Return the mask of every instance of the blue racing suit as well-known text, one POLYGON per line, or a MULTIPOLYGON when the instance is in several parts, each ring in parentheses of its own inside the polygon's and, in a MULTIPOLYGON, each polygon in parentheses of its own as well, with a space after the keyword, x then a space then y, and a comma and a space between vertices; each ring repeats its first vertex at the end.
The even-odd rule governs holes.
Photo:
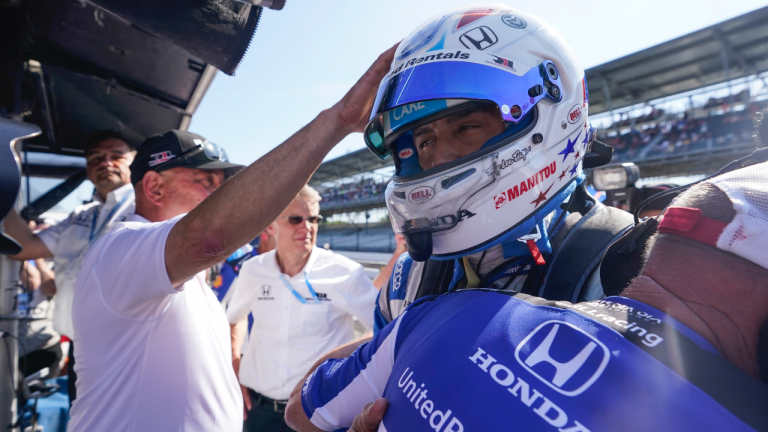
POLYGON ((719 356, 711 344, 678 321, 649 306, 627 298, 615 297, 574 304, 498 290, 472 289, 419 299, 349 358, 327 360, 305 382, 302 389, 303 409, 314 425, 326 431, 348 427, 366 404, 384 396, 390 404, 379 431, 436 431, 440 432, 532 430, 569 431, 743 431, 768 429, 768 417, 765 412, 768 388, 719 356))

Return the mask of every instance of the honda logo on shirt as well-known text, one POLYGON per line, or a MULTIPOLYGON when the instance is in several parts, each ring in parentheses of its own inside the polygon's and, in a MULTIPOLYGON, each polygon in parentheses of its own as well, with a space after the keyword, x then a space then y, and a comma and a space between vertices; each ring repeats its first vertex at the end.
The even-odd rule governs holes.
POLYGON ((261 292, 263 296, 268 296, 270 295, 271 287, 270 285, 266 284, 265 284, 261 286, 261 292))
POLYGON ((468 49, 474 48, 478 50, 483 50, 497 43, 498 39, 494 32, 489 27, 481 26, 464 33, 460 38, 460 42, 468 49))
POLYGON ((589 388, 602 374, 610 358, 610 353, 607 347, 596 338, 582 330, 564 321, 551 320, 540 325, 520 342, 515 351, 515 356, 520 365, 546 384, 558 392, 568 396, 577 396, 589 388))

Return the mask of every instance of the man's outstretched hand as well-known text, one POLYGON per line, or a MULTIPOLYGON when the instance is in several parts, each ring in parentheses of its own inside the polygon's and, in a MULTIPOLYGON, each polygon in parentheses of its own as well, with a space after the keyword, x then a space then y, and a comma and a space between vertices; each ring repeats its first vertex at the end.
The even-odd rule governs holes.
POLYGON ((362 412, 355 417, 352 427, 347 432, 376 432, 381 421, 388 407, 388 401, 382 398, 377 400, 374 402, 367 405, 362 412))
POLYGON ((373 106, 380 82, 388 72, 396 50, 399 44, 398 43, 380 55, 378 58, 368 70, 338 103, 333 106, 332 111, 336 112, 342 126, 346 129, 345 133, 362 132, 369 119, 373 106))

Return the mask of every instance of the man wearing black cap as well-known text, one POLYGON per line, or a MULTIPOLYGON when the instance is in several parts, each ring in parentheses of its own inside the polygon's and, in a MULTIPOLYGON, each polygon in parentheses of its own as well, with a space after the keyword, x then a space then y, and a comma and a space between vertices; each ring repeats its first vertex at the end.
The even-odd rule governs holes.
MULTIPOLYGON (((75 281, 80 271, 82 259, 91 245, 102 235, 134 212, 134 193, 130 181, 129 167, 134 159, 135 151, 127 138, 112 130, 101 130, 94 133, 85 145, 86 169, 87 177, 93 184, 95 191, 92 202, 79 206, 64 220, 34 234, 26 222, 15 212, 10 212, 3 221, 5 231, 22 246, 22 252, 10 258, 20 260, 27 260, 43 258, 53 258, 55 274, 55 298, 53 320, 53 328, 60 334, 74 339, 74 331, 72 323, 72 304, 75 281)), ((76 398, 75 385, 76 377, 71 366, 74 362, 74 344, 69 345, 68 392, 71 402, 76 398)))
POLYGON ((98 240, 86 255, 76 284, 73 317, 78 349, 78 397, 71 410, 70 431, 238 431, 242 429, 242 397, 231 364, 229 322, 212 291, 204 284, 203 270, 219 263, 261 232, 290 203, 332 147, 350 133, 364 129, 378 83, 386 73, 395 49, 384 53, 344 98, 267 155, 224 182, 242 167, 229 163, 223 149, 194 134, 174 130, 148 139, 139 151, 131 168, 136 197, 136 215, 98 240))

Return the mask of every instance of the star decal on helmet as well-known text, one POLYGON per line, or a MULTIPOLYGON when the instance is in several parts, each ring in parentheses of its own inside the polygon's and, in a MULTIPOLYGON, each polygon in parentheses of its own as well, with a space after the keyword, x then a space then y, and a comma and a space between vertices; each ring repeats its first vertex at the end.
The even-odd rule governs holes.
POLYGON ((574 174, 575 175, 579 165, 579 163, 576 163, 570 171, 571 176, 572 178, 574 174))
MULTIPOLYGON (((582 142, 584 148, 588 145, 589 141, 589 132, 588 130, 582 142)), ((585 122, 585 126, 586 128, 586 124, 585 122)))
POLYGON ((565 168, 562 172, 560 176, 558 176, 558 180, 562 180, 568 171, 570 167, 570 164, 569 166, 565 168))
POLYGON ((532 200, 531 204, 535 204, 535 207, 539 207, 537 206, 542 202, 547 200, 546 194, 550 191, 553 185, 550 185, 550 186, 546 191, 542 192, 541 191, 539 195, 533 202, 532 200))
POLYGON ((568 138, 568 143, 565 149, 559 153, 557 154, 559 155, 564 155, 563 162, 566 160, 568 154, 574 153, 575 152, 574 147, 581 133, 580 131, 579 133, 573 141, 569 140, 568 138))
POLYGON ((580 155, 580 151, 577 151, 574 156, 575 159, 578 159, 580 155))

